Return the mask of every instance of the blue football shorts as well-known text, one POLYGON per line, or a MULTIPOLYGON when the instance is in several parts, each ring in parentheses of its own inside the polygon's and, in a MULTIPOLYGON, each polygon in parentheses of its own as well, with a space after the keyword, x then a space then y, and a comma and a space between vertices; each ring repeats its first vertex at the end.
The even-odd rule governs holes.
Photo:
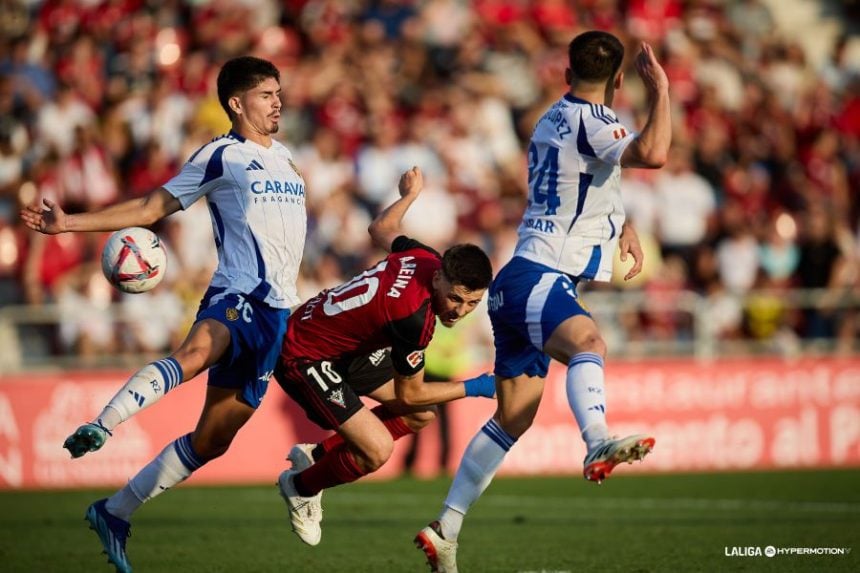
POLYGON ((267 389, 269 379, 273 372, 280 353, 290 311, 286 309, 277 309, 249 296, 217 287, 210 287, 204 296, 196 317, 197 322, 206 319, 213 319, 225 325, 231 333, 231 342, 221 359, 209 368, 208 384, 215 387, 240 389, 242 399, 254 408, 258 408, 267 389))
POLYGON ((548 369, 550 358, 543 350, 545 344, 556 328, 568 318, 578 315, 591 316, 579 302, 576 287, 578 280, 548 266, 533 262, 521 257, 514 257, 496 276, 489 289, 489 316, 493 327, 495 350, 495 374, 500 377, 511 378, 522 374, 545 377, 548 369))

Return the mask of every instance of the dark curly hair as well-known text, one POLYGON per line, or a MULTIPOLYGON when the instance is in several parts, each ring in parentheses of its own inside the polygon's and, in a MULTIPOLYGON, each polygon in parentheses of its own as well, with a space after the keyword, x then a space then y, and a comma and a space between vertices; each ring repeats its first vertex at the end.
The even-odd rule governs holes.
POLYGON ((472 244, 458 244, 446 250, 442 257, 442 272, 446 279, 453 285, 461 285, 472 291, 487 289, 492 279, 492 268, 489 258, 481 248, 472 244))

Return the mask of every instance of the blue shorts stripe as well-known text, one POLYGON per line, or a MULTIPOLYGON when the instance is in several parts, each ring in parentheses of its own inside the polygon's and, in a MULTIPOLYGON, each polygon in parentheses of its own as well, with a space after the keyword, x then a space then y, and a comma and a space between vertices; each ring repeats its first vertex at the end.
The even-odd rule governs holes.
POLYGON ((552 287, 560 276, 558 273, 546 273, 541 278, 537 285, 534 286, 529 295, 526 307, 526 322, 528 326, 529 337, 532 343, 538 350, 542 350, 545 342, 543 338, 541 319, 546 302, 552 287))

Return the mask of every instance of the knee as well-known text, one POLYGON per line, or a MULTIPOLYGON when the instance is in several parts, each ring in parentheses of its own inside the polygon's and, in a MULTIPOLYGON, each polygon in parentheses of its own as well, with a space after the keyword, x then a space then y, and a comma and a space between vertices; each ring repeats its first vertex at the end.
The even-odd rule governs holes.
POLYGON ((392 437, 386 432, 372 438, 360 446, 356 445, 352 448, 356 463, 363 472, 368 473, 374 472, 381 467, 390 457, 393 451, 394 445, 392 437))
POLYGON ((404 422, 414 433, 419 431, 434 421, 437 417, 437 409, 434 405, 421 411, 412 412, 403 416, 404 422))
POLYGON ((575 341, 575 344, 577 353, 586 352, 596 353, 605 359, 607 348, 605 341, 596 329, 594 329, 585 333, 575 341))

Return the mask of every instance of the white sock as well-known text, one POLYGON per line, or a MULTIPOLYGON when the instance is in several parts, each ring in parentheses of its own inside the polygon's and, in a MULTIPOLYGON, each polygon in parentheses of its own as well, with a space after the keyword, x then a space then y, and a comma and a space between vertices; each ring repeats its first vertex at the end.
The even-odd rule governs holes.
POLYGON ((164 359, 148 364, 133 375, 103 409, 96 420, 110 432, 119 424, 145 408, 156 402, 169 391, 179 385, 183 380, 183 372, 178 362, 172 356, 164 359))
POLYGON ((576 419, 589 451, 609 437, 605 416, 604 367, 603 359, 599 354, 587 352, 576 354, 569 362, 566 383, 567 394, 569 405, 576 419))
POLYGON ((126 486, 108 499, 105 506, 108 512, 129 522, 131 516, 142 504, 186 479, 207 462, 198 457, 192 448, 190 433, 169 444, 148 464, 135 475, 126 486))
POLYGON ((517 440, 505 432, 494 419, 490 419, 473 438, 464 453, 445 502, 439 520, 443 537, 452 541, 457 540, 465 513, 489 485, 507 453, 517 440))

